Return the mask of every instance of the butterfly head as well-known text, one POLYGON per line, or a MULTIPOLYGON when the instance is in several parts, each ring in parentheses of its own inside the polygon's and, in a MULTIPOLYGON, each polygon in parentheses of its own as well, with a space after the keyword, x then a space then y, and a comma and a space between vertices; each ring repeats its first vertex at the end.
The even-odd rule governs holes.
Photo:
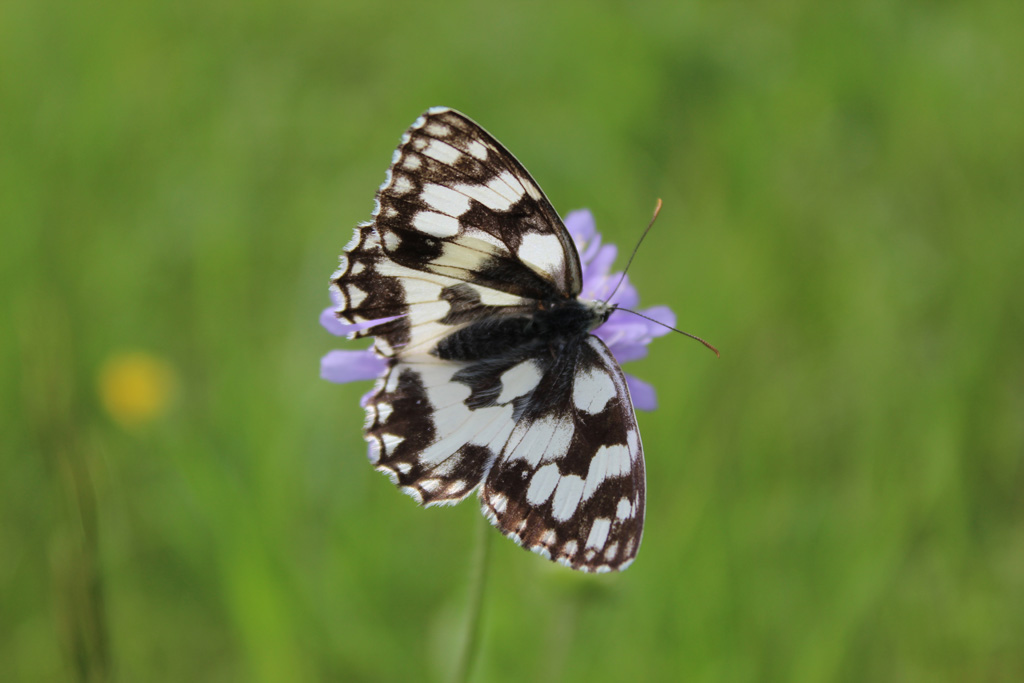
POLYGON ((591 317, 590 323, 588 331, 592 331, 605 323, 613 312, 618 308, 618 304, 610 304, 606 301, 596 300, 598 301, 591 301, 583 302, 591 317))

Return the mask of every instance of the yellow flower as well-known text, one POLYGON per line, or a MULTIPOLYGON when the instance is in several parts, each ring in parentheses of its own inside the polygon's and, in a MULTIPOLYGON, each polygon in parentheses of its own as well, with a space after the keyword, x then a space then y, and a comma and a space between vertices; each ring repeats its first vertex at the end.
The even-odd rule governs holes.
POLYGON ((174 369, 165 361, 151 354, 142 351, 116 354, 104 364, 99 377, 99 391, 102 404, 110 416, 124 428, 137 427, 149 422, 166 412, 176 385, 174 369))

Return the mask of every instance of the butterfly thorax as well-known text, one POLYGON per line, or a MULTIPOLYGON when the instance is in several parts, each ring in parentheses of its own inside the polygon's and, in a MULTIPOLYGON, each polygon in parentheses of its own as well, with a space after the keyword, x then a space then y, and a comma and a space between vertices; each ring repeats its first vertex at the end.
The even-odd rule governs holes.
POLYGON ((574 298, 554 298, 538 302, 533 310, 518 314, 488 317, 465 326, 449 335, 437 345, 434 354, 443 360, 471 361, 533 353, 538 349, 547 347, 557 352, 568 344, 576 343, 607 320, 614 308, 603 301, 584 301, 574 298))

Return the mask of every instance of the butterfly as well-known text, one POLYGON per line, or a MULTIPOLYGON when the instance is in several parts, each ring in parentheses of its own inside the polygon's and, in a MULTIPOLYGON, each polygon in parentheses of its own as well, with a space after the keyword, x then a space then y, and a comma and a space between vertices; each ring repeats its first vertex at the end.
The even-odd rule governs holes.
POLYGON ((561 218, 522 164, 492 136, 460 112, 438 106, 421 115, 404 134, 376 197, 372 221, 358 225, 331 280, 339 320, 358 327, 351 337, 373 336, 375 353, 386 359, 386 369, 365 401, 365 434, 372 464, 423 506, 456 504, 476 490, 484 516, 506 536, 527 549, 579 571, 598 572, 621 570, 632 564, 641 543, 645 509, 645 470, 642 444, 625 376, 604 342, 592 333, 617 308, 606 301, 582 301, 581 258, 561 218))

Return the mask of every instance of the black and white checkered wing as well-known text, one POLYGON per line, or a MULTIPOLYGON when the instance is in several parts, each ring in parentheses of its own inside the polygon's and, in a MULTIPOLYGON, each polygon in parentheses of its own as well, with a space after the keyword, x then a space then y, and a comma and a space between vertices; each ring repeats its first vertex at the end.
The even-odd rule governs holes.
POLYGON ((641 541, 645 507, 645 474, 641 440, 624 376, 602 340, 589 335, 574 349, 568 349, 552 363, 541 383, 544 393, 533 397, 502 448, 478 495, 484 515, 509 538, 538 554, 580 571, 599 572, 625 569, 634 560, 641 541))
POLYGON ((501 309, 519 310, 533 300, 577 296, 582 286, 579 258, 565 226, 528 172, 497 140, 465 116, 447 108, 433 108, 419 118, 404 135, 376 199, 373 222, 360 226, 332 280, 341 305, 338 316, 350 323, 403 315, 403 319, 361 333, 375 335, 379 351, 388 356, 401 347, 409 352, 429 351, 439 338, 470 317, 501 313, 501 309))
POLYGON ((368 404, 367 437, 371 445, 371 461, 399 487, 423 505, 451 504, 461 500, 483 482, 479 494, 484 515, 500 530, 522 546, 575 569, 598 572, 623 569, 633 560, 640 545, 644 514, 645 475, 641 441, 624 377, 604 343, 590 334, 558 355, 510 356, 472 363, 455 363, 426 358, 393 360, 368 404))

